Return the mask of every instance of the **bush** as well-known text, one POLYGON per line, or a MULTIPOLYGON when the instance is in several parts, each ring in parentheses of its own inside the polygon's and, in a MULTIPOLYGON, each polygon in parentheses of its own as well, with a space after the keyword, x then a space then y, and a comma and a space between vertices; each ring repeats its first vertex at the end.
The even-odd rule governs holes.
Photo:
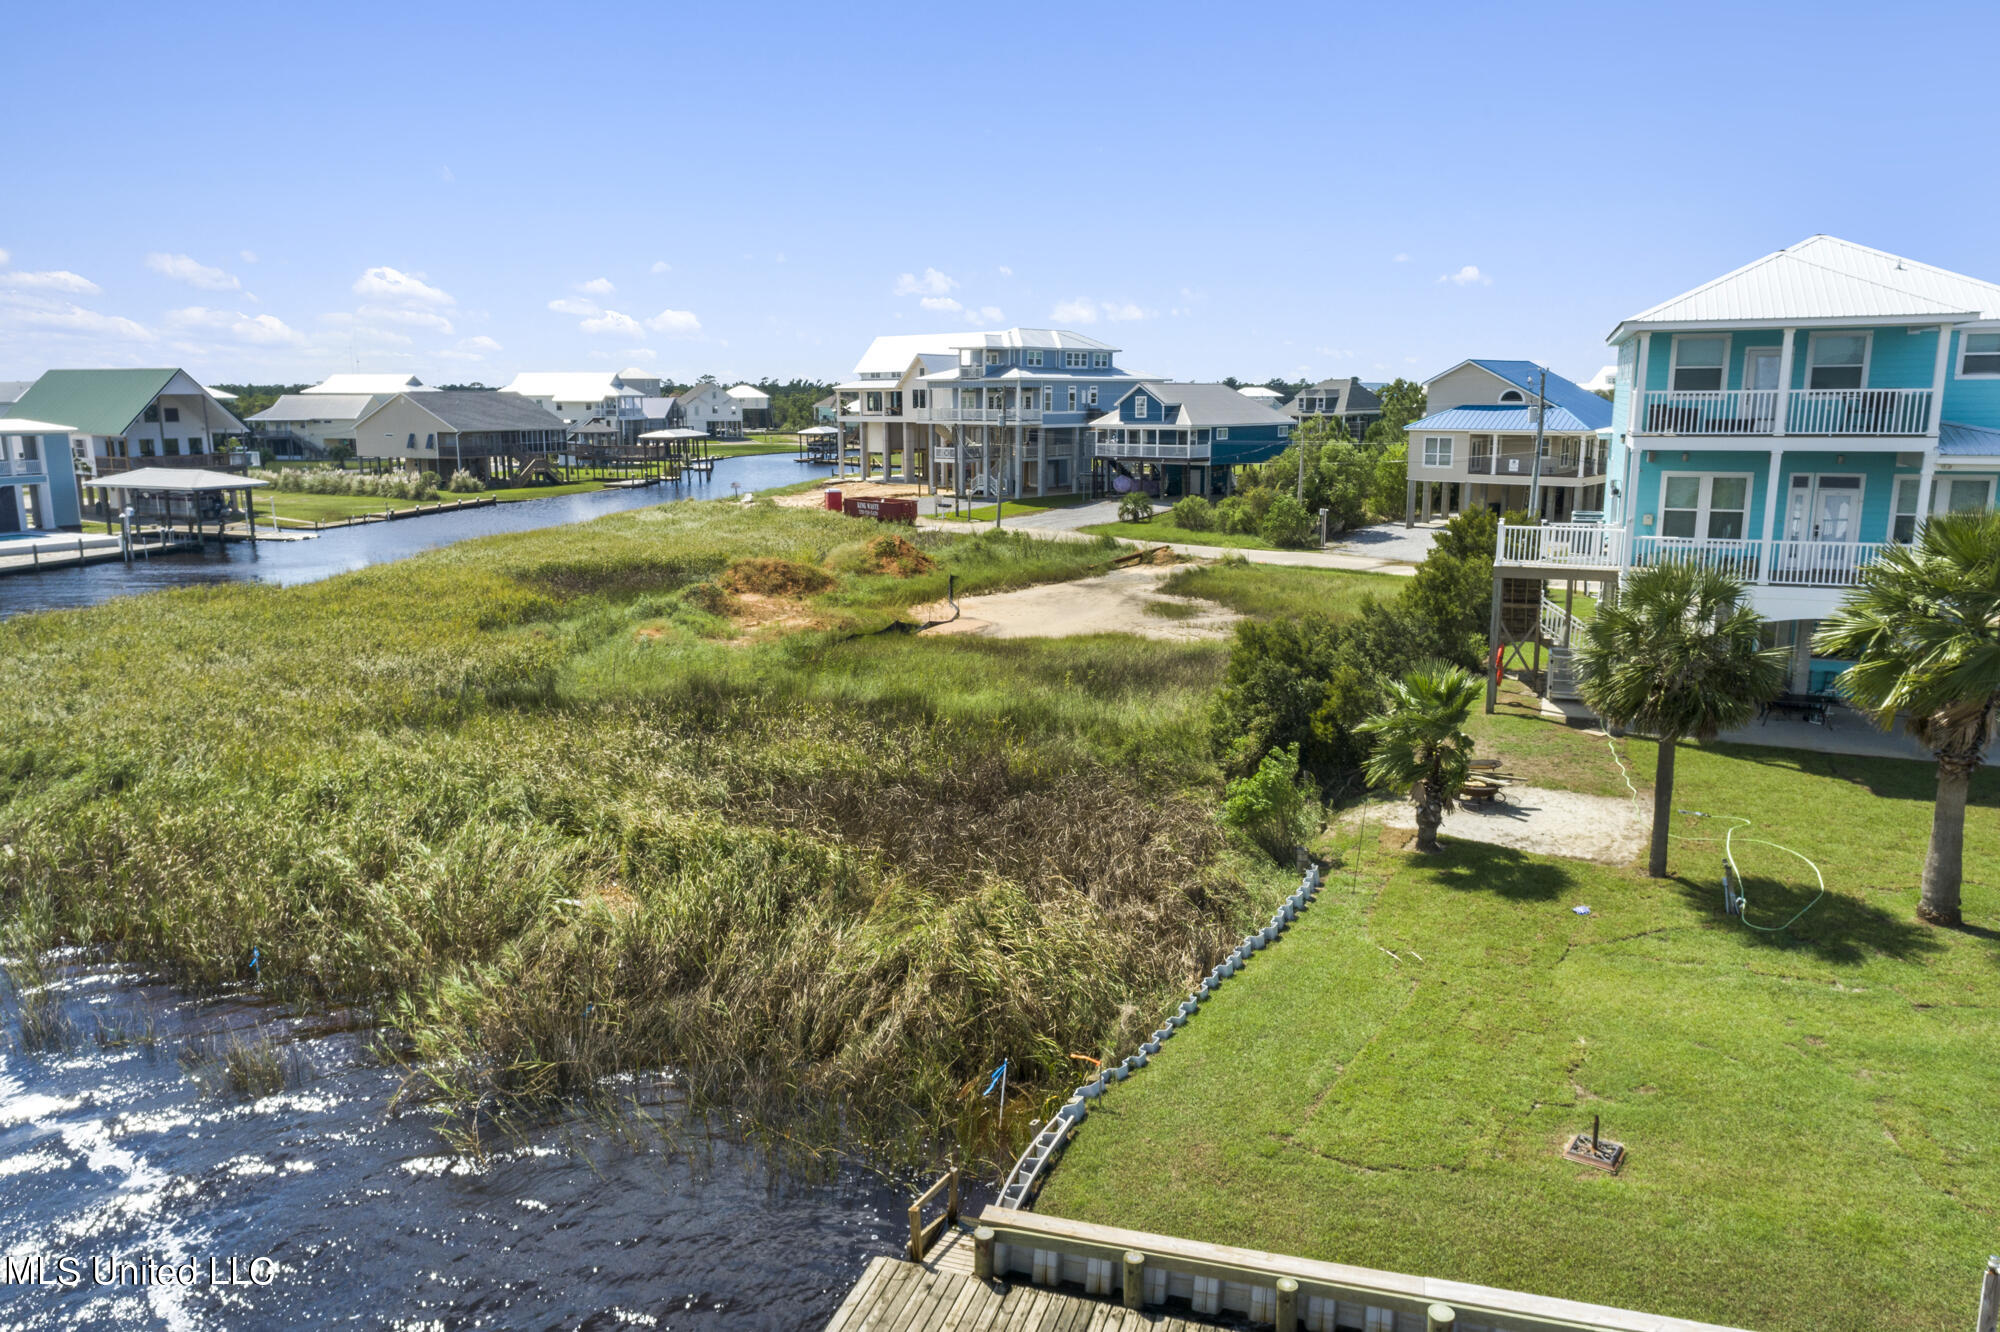
POLYGON ((1139 522, 1150 521, 1154 512, 1154 506, 1152 498, 1143 492, 1136 490, 1125 495, 1119 504, 1118 515, 1120 522, 1139 522))
POLYGON ((1210 531, 1214 524, 1214 510, 1207 498, 1197 495, 1189 495, 1174 504, 1169 515, 1174 526, 1190 531, 1210 531))
POLYGON ((464 470, 458 470, 453 473, 445 487, 446 492, 457 494, 478 493, 485 491, 485 485, 475 474, 464 470))
POLYGON ((1255 526, 1247 501, 1241 496, 1230 496, 1215 506, 1212 516, 1213 530, 1234 534, 1246 534, 1254 530, 1255 526))
POLYGON ((292 467, 274 471, 252 469, 250 476, 270 482, 280 492, 407 499, 423 501, 434 499, 438 492, 435 474, 400 471, 377 473, 351 472, 336 468, 292 467))
POLYGON ((1253 774, 1229 781, 1220 818, 1225 825, 1240 830, 1280 863, 1289 863, 1296 847, 1301 846, 1319 829, 1318 799, 1308 780, 1301 780, 1298 763, 1299 747, 1295 744, 1266 753, 1253 774))
POLYGON ((1272 500, 1258 529, 1264 539, 1279 547, 1300 548, 1317 544, 1313 519, 1295 497, 1281 494, 1272 500))

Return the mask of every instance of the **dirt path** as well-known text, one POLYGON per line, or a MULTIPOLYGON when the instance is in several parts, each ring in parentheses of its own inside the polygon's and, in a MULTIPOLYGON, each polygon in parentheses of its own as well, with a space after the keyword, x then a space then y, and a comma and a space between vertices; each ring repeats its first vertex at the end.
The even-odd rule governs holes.
MULTIPOLYGON (((1207 600, 1166 596, 1158 592, 1158 584, 1175 570, 1170 566, 1144 565, 1080 580, 1042 585, 1005 593, 960 598, 961 618, 922 631, 926 634, 971 634, 995 637, 1056 637, 1119 632, 1175 642, 1227 637, 1239 615, 1207 600), (1166 614, 1148 608, 1157 606, 1170 608, 1166 614)), ((913 611, 920 619, 942 619, 952 613, 948 605, 936 604, 913 611)))
MULTIPOLYGON (((1614 865, 1632 864, 1647 845, 1647 808, 1629 797, 1604 797, 1511 784, 1504 789, 1504 802, 1470 809, 1454 806, 1444 820, 1440 836, 1508 847, 1537 854, 1589 860, 1614 865)), ((1391 806, 1377 806, 1388 827, 1415 832, 1414 810, 1406 800, 1391 806)))

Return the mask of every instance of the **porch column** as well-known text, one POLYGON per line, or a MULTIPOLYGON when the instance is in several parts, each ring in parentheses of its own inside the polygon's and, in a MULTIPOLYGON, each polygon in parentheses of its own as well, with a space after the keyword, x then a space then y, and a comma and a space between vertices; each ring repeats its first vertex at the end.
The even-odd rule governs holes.
POLYGON ((1783 331, 1780 366, 1780 382, 1773 425, 1773 434, 1782 437, 1788 433, 1789 395, 1791 391, 1796 329, 1787 327, 1783 331))
MULTIPOLYGON (((1922 456, 1914 527, 1921 527, 1931 513, 1933 500, 1932 493, 1936 476, 1936 465, 1937 457, 1935 449, 1926 449, 1922 456)), ((1894 514, 1892 509, 1890 521, 1893 533, 1894 514)))
POLYGON ((1774 537, 1777 516, 1781 501, 1779 490, 1783 450, 1775 446, 1771 449, 1765 508, 1765 521, 1756 580, 1759 584, 1768 583, 1770 568, 1775 556, 1774 537))
POLYGON ((1935 359, 1931 401, 1926 435, 1934 441, 1940 432, 1943 397, 1952 330, 1949 325, 1940 325, 1938 329, 1938 341, 1935 359))
POLYGON ((1408 479, 1406 483, 1406 501, 1405 524, 1406 529, 1413 527, 1415 519, 1416 493, 1417 482, 1413 479, 1408 479))

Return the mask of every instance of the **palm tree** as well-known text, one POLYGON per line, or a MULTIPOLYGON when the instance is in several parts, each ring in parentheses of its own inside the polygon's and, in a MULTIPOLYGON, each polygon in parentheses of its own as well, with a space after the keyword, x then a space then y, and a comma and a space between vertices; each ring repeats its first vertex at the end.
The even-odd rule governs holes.
POLYGON ((1637 569, 1585 625, 1575 651, 1577 684, 1584 701, 1610 725, 1648 733, 1658 740, 1648 874, 1665 878, 1677 744, 1687 738, 1709 739, 1723 729, 1746 723, 1759 705, 1777 694, 1784 684, 1786 650, 1763 648, 1760 617, 1744 602, 1744 585, 1733 577, 1696 563, 1668 563, 1637 569))
POLYGON ((1438 852, 1437 832, 1450 802, 1468 776, 1473 742, 1462 730, 1474 706, 1483 699, 1483 682, 1456 665, 1435 661, 1418 666, 1390 686, 1389 711, 1356 727, 1377 744, 1364 769, 1370 783, 1408 789, 1416 811, 1418 851, 1438 852))
POLYGON ((1964 812, 1970 779, 1994 737, 1996 709, 2000 709, 2000 515, 1989 512, 1946 515, 1926 523, 1912 547, 1890 547, 1865 571, 1838 611, 1822 624, 1812 643, 1817 654, 1854 662, 1839 677, 1841 692, 1886 730, 1901 713, 1910 734, 1934 753, 1938 764, 1936 801, 1917 914, 1920 919, 1946 926, 1960 925, 1964 812))

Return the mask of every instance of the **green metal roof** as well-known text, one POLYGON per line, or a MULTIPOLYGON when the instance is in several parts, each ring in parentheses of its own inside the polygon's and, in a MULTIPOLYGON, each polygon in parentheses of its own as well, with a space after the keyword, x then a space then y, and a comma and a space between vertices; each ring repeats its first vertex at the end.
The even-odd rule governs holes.
POLYGON ((14 415, 69 424, 80 435, 121 436, 179 372, 170 369, 106 369, 52 370, 45 372, 10 410, 14 415))

